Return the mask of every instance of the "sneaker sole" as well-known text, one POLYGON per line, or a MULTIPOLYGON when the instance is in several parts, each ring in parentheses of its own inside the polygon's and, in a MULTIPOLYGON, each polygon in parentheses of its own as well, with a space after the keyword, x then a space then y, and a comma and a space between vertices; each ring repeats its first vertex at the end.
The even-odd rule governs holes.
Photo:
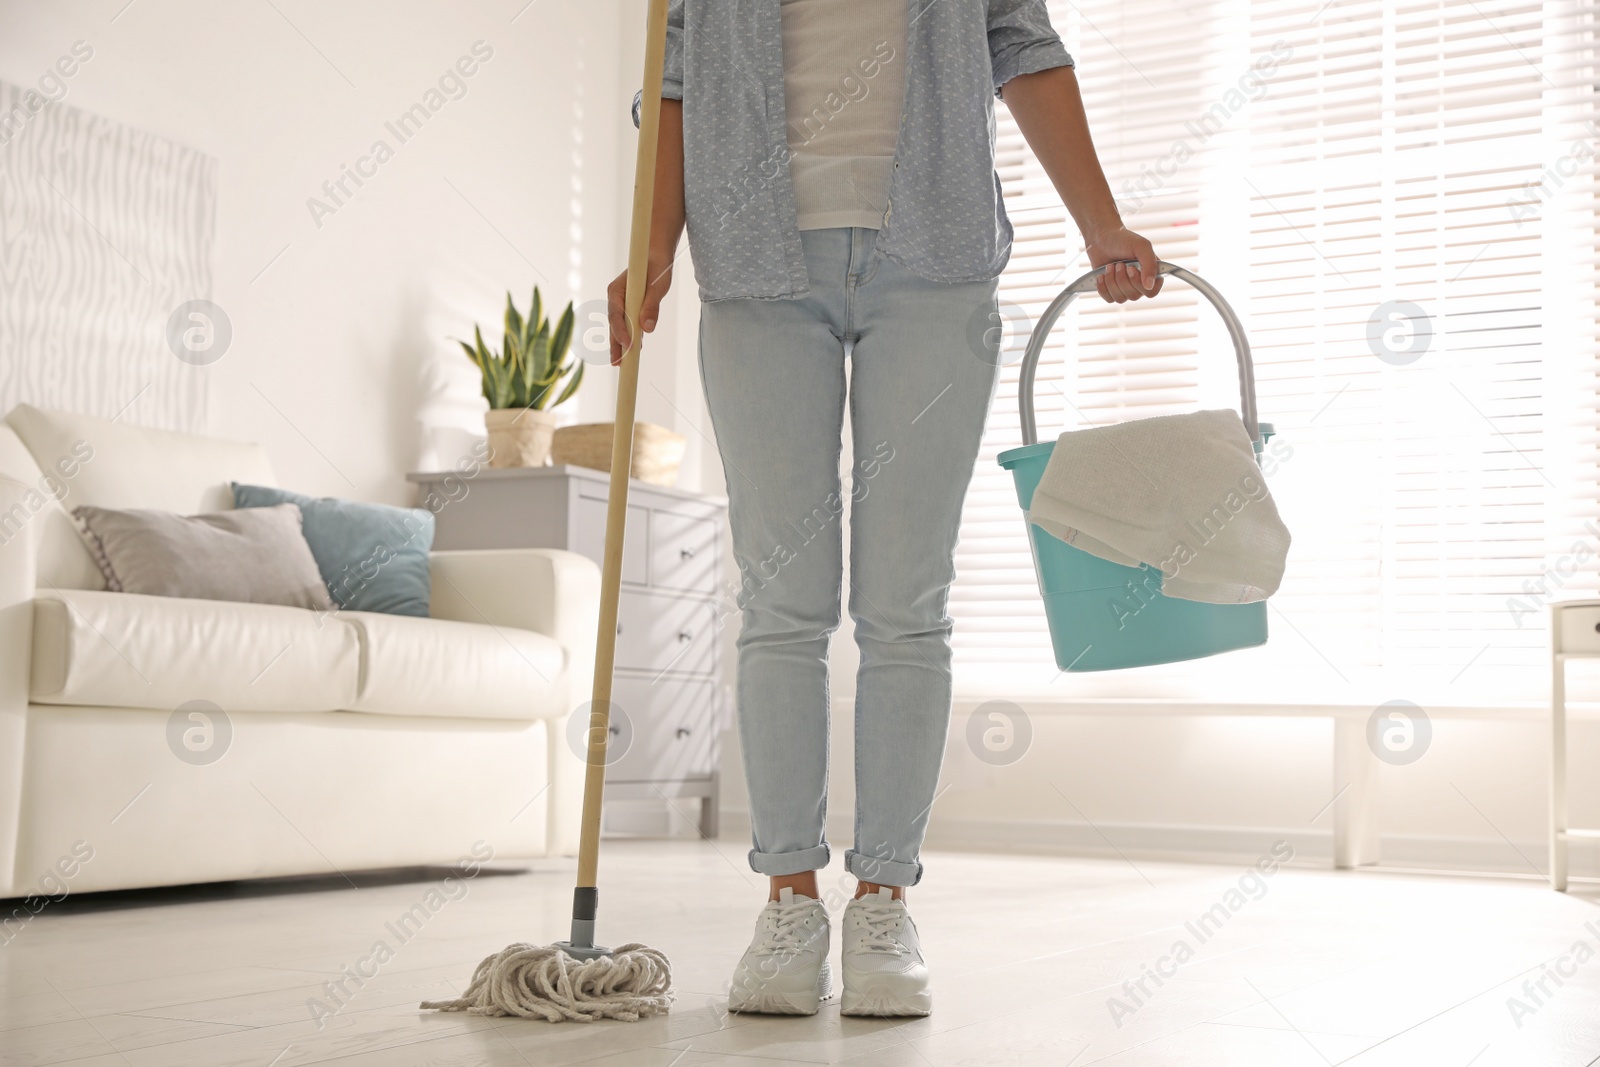
POLYGON ((770 988, 736 991, 737 995, 730 994, 729 1012, 759 1014, 792 1015, 816 1015, 822 1002, 833 996, 830 962, 824 960, 819 970, 816 990, 812 994, 790 993, 770 988))
POLYGON ((847 976, 841 999, 841 1015, 879 1017, 924 1016, 931 1014, 932 1006, 931 992, 927 989, 908 994, 879 990, 863 991, 852 988, 847 976))

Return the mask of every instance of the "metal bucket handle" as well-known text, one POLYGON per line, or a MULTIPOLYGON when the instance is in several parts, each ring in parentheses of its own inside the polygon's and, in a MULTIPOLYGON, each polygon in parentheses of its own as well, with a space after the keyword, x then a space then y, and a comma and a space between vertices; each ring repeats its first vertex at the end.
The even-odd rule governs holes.
MULTIPOLYGON (((1046 340, 1060 316, 1078 295, 1096 289, 1096 279, 1114 264, 1107 264, 1087 272, 1069 285, 1051 302, 1033 331, 1023 360, 1019 382, 1019 404, 1023 445, 1031 445, 1038 442, 1034 403, 1034 385, 1037 366, 1046 340)), ((1259 447, 1262 438, 1257 418, 1255 386, 1250 346, 1242 325, 1230 305, 1212 285, 1186 268, 1163 261, 1158 265, 1158 276, 1174 276, 1185 282, 1208 299, 1220 315, 1234 344, 1238 360, 1242 421, 1252 441, 1259 447)))

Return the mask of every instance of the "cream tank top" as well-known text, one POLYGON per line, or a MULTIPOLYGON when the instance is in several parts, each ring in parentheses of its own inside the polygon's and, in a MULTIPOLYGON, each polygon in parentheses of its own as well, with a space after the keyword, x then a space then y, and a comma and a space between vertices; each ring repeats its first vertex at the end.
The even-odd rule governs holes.
POLYGON ((781 22, 790 169, 801 230, 835 227, 881 228, 888 190, 903 106, 908 7, 907 0, 781 0, 781 22))

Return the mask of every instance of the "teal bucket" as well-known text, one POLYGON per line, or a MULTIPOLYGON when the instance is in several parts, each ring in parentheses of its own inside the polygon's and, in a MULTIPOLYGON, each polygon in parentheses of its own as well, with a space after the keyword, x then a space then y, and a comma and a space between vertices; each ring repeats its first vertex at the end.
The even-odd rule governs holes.
MULTIPOLYGON (((1161 570, 1148 565, 1132 567, 1109 562, 1070 545, 1029 522, 1028 533, 1056 662, 1063 671, 1083 672, 1113 670, 1190 660, 1267 643, 1267 603, 1213 604, 1163 596, 1161 570)), ((1103 267, 1082 276, 1054 300, 1032 335, 1022 369, 1019 390, 1024 446, 1002 452, 996 460, 1013 474, 1020 506, 1027 512, 1056 442, 1037 442, 1032 389, 1039 356, 1049 332, 1063 311, 1078 294, 1092 288, 1103 267)), ((1160 273, 1180 277, 1209 298, 1227 324, 1239 356, 1243 418, 1258 457, 1273 428, 1256 420, 1253 372, 1243 328, 1220 294, 1191 271, 1163 262, 1160 273)))

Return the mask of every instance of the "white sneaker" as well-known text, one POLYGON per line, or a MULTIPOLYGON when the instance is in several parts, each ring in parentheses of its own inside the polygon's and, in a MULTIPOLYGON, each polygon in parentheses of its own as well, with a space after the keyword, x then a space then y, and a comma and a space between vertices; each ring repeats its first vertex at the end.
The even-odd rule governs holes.
POLYGON ((882 887, 877 893, 854 899, 846 907, 843 920, 842 947, 843 990, 840 1014, 856 1016, 922 1016, 930 1014, 932 1004, 928 969, 922 957, 917 930, 903 901, 894 899, 890 888, 882 887))
POLYGON ((729 994, 729 1011, 795 1015, 815 1015, 821 1001, 832 995, 831 968, 828 959, 830 944, 830 922, 822 902, 783 888, 777 901, 768 901, 758 918, 754 939, 736 968, 729 994))

